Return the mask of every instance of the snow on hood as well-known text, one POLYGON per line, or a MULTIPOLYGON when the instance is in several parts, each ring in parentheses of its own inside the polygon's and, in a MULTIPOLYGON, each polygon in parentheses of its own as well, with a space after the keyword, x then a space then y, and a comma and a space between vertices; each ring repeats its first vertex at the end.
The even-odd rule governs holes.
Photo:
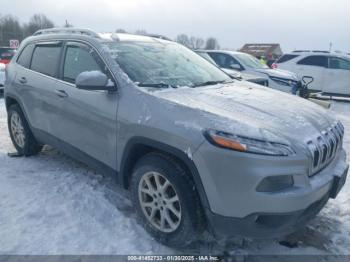
POLYGON ((266 74, 270 76, 276 77, 289 79, 298 81, 298 78, 296 74, 286 70, 277 69, 273 69, 267 68, 265 69, 256 69, 256 71, 266 74))
POLYGON ((336 121, 321 107, 304 99, 297 97, 278 91, 254 85, 247 82, 241 82, 235 81, 234 83, 194 88, 188 88, 168 89, 152 92, 156 96, 179 105, 198 111, 198 119, 189 119, 188 121, 204 129, 211 128, 240 135, 284 143, 289 143, 298 141, 303 143, 317 135, 336 121))

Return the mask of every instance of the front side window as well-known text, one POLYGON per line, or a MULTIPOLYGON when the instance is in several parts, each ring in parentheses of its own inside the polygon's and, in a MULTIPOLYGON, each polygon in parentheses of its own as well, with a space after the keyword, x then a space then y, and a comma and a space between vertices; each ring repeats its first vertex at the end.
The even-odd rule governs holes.
POLYGON ((87 71, 102 71, 100 66, 93 55, 94 51, 89 47, 85 45, 79 45, 68 45, 66 51, 63 70, 63 80, 71 83, 75 83, 76 77, 81 73, 87 71))
POLYGON ((163 86, 171 86, 175 87, 184 86, 190 86, 194 87, 205 83, 230 81, 229 77, 219 69, 209 62, 192 51, 178 44, 174 43, 154 41, 142 42, 140 41, 120 42, 110 42, 106 43, 111 55, 116 61, 124 72, 128 75, 130 79, 139 85, 160 87, 163 86))
POLYGON ((242 69, 240 63, 235 59, 231 56, 227 54, 221 53, 208 53, 210 56, 220 67, 228 69, 242 69))
POLYGON ((262 63, 256 58, 253 56, 249 54, 243 53, 237 53, 239 54, 235 54, 235 56, 243 65, 244 66, 248 68, 255 69, 268 69, 270 68, 266 65, 262 63))
POLYGON ((19 56, 17 60, 17 63, 21 65, 26 68, 29 68, 32 56, 32 55, 34 48, 34 44, 28 44, 23 50, 19 56))
POLYGON ((59 45, 37 45, 34 50, 30 68, 35 71, 49 76, 54 77, 57 75, 57 69, 59 61, 61 50, 61 46, 59 45))
POLYGON ((314 56, 309 56, 304 58, 300 60, 297 64, 302 65, 314 66, 323 67, 327 67, 328 62, 327 61, 327 57, 325 56, 316 55, 314 56))
POLYGON ((300 55, 285 54, 287 55, 282 55, 277 61, 277 63, 283 63, 291 60, 299 56, 300 55))
POLYGON ((334 69, 350 70, 350 61, 348 61, 344 59, 334 57, 330 57, 329 64, 329 68, 334 69))

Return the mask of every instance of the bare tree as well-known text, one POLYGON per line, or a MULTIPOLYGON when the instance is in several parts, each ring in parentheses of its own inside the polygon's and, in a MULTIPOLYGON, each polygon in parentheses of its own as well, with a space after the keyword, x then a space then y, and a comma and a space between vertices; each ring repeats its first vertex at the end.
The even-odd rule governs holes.
POLYGON ((205 42, 204 41, 202 38, 191 36, 190 40, 191 44, 191 48, 196 50, 199 49, 203 48, 205 42))
POLYGON ((30 19, 28 23, 24 25, 24 32, 25 36, 27 36, 31 35, 38 30, 43 29, 49 28, 53 28, 54 27, 54 23, 43 14, 34 14, 30 19))
POLYGON ((67 21, 69 20, 65 20, 65 23, 63 27, 68 28, 70 28, 74 26, 67 21))
POLYGON ((114 32, 119 33, 127 33, 127 31, 123 29, 116 29, 116 31, 114 32))
POLYGON ((190 38, 185 34, 181 34, 176 37, 176 42, 177 42, 187 47, 192 48, 190 38))
POLYGON ((23 35, 21 26, 17 18, 13 16, 9 15, 7 15, 0 18, 0 45, 7 46, 9 45, 9 40, 14 39, 20 40, 20 42, 23 38, 23 35))
POLYGON ((139 29, 135 31, 135 34, 138 35, 147 35, 147 31, 143 29, 139 29))
POLYGON ((205 49, 210 50, 219 49, 219 45, 217 39, 213 37, 209 37, 206 42, 206 44, 205 49))

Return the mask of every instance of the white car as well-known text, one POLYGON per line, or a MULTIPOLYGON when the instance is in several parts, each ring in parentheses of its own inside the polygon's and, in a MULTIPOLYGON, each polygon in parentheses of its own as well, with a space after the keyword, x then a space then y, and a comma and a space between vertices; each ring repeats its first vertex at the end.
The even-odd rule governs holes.
POLYGON ((5 64, 1 63, 0 64, 0 93, 3 92, 4 88, 5 76, 5 66, 6 68, 5 64))
MULTIPOLYGON (((269 84, 268 77, 264 76, 258 76, 246 73, 239 72, 238 70, 223 68, 220 69, 233 78, 239 79, 254 83, 265 86, 269 86, 267 85, 269 84)), ((219 67, 221 67, 208 55, 207 51, 197 50, 195 52, 213 64, 219 67)))
POLYGON ((284 55, 276 62, 275 66, 278 68, 289 70, 297 74, 301 78, 304 76, 310 76, 314 78, 314 81, 309 86, 310 91, 319 91, 326 95, 350 96, 350 57, 344 54, 327 52, 328 51, 296 51, 284 55))
POLYGON ((204 50, 222 69, 236 70, 242 73, 253 75, 256 77, 267 77, 269 82, 268 86, 274 89, 290 93, 296 94, 297 91, 301 84, 301 82, 297 75, 291 72, 283 70, 272 69, 267 66, 263 64, 256 58, 251 55, 245 53, 233 51, 217 50, 204 50))

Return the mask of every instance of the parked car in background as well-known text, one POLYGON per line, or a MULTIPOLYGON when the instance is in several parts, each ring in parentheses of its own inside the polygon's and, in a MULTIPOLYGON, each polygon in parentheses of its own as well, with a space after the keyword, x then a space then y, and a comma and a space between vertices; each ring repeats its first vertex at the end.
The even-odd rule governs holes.
POLYGON ((289 70, 295 73, 300 77, 306 76, 310 76, 314 78, 314 80, 309 86, 309 91, 319 91, 326 95, 350 96, 350 57, 347 55, 339 53, 334 53, 326 51, 308 51, 303 50, 299 51, 295 51, 284 55, 277 61, 275 65, 277 68, 289 70))
MULTIPOLYGON (((242 72, 237 71, 237 70, 226 68, 221 68, 222 70, 233 78, 240 79, 254 83, 265 86, 269 86, 267 85, 269 84, 268 77, 262 76, 258 76, 242 72)), ((206 50, 196 50, 195 52, 210 62, 219 67, 220 67, 210 56, 207 52, 206 50)))
POLYGON ((0 63, 7 64, 11 61, 12 57, 16 54, 16 49, 15 49, 8 47, 0 47, 0 63))
POLYGON ((5 68, 6 68, 5 64, 0 63, 0 93, 2 93, 4 89, 5 77, 5 68))
POLYGON ((244 81, 233 80, 227 74, 186 47, 174 42, 146 36, 110 33, 99 34, 85 29, 43 29, 22 42, 20 50, 7 67, 5 94, 9 133, 13 144, 20 155, 29 156, 40 152, 44 144, 49 144, 102 172, 113 176, 124 189, 128 190, 140 224, 157 240, 170 246, 183 247, 198 239, 205 229, 217 236, 232 236, 237 235, 270 238, 285 235, 303 226, 319 212, 330 198, 335 198, 345 183, 348 166, 343 145, 344 128, 342 123, 318 106, 303 99, 244 81))
POLYGON ((297 89, 301 86, 301 82, 297 76, 297 75, 289 71, 272 69, 265 65, 261 63, 258 59, 251 55, 245 53, 233 51, 217 50, 206 50, 207 53, 221 68, 238 70, 242 73, 247 73, 255 76, 262 77, 268 77, 269 87, 282 91, 295 94, 297 89))

